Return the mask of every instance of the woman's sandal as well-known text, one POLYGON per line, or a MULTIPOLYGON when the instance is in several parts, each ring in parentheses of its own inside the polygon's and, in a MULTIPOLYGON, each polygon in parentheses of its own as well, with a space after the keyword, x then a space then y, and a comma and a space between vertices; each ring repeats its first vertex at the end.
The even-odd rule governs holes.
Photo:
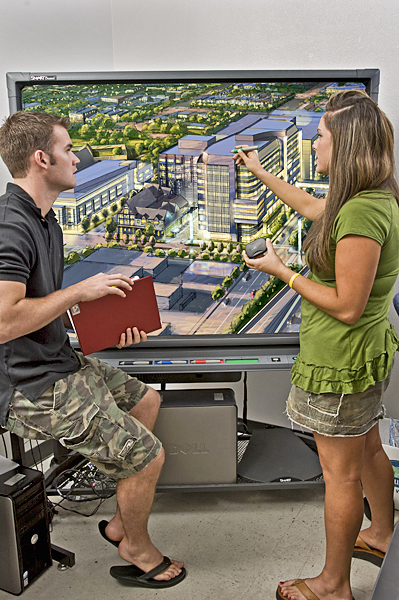
POLYGON ((359 535, 356 541, 353 553, 353 557, 361 559, 369 562, 379 567, 381 567, 383 561, 385 556, 385 553, 369 546, 359 535))
MULTIPOLYGON (((306 600, 320 600, 310 589, 307 585, 303 579, 297 579, 291 583, 291 586, 295 587, 299 590, 306 600)), ((276 596, 277 600, 287 600, 286 596, 282 595, 280 585, 279 585, 276 592, 276 596)), ((354 600, 354 598, 351 599, 354 600)))

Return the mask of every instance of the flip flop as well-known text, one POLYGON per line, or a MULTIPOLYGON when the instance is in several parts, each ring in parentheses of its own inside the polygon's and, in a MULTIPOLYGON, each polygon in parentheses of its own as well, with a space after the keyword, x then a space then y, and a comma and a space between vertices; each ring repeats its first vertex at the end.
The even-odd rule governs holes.
POLYGON ((353 553, 353 557, 361 559, 370 562, 380 568, 385 557, 385 553, 374 548, 369 546, 359 535, 356 541, 353 553))
MULTIPOLYGON (((296 587, 302 594, 306 600, 320 600, 310 589, 307 585, 303 579, 298 579, 293 581, 291 585, 296 587)), ((287 597, 282 595, 280 592, 281 589, 279 584, 276 592, 276 596, 277 600, 287 600, 287 597)), ((354 598, 351 599, 354 600, 354 598)))
POLYGON ((110 543, 118 549, 120 541, 116 541, 112 540, 106 535, 105 530, 108 524, 108 521, 104 520, 103 520, 98 523, 98 528, 101 535, 106 541, 110 543))
MULTIPOLYGON (((306 600, 319 600, 319 598, 312 592, 303 579, 298 579, 292 582, 291 586, 295 587, 302 593, 306 600)), ((279 585, 276 592, 276 596, 277 600, 287 600, 287 597, 282 595, 280 592, 281 590, 280 585, 279 585)))
POLYGON ((128 583, 135 586, 151 588, 165 588, 173 586, 181 582, 185 578, 186 574, 185 568, 182 569, 181 573, 170 580, 159 581, 154 579, 153 578, 167 569, 172 563, 168 557, 164 556, 162 562, 157 567, 146 573, 136 566, 135 565, 121 566, 114 566, 110 568, 110 575, 122 582, 128 583))

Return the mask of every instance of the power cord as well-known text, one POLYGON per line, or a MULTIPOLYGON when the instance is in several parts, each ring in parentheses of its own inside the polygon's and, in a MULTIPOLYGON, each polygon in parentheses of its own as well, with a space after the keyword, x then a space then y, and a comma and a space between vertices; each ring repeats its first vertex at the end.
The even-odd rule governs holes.
POLYGON ((88 462, 79 468, 66 470, 59 474, 55 479, 53 483, 54 488, 62 500, 57 503, 53 503, 53 512, 56 512, 54 507, 58 507, 77 514, 88 517, 94 515, 98 510, 103 502, 115 494, 117 482, 112 478, 100 472, 92 463, 88 462), (62 505, 66 501, 78 503, 92 502, 94 500, 98 500, 97 506, 88 514, 67 506, 62 505))
POLYGON ((95 507, 91 512, 87 513, 80 511, 68 506, 64 506, 63 503, 67 500, 63 499, 58 502, 48 502, 52 505, 49 509, 53 515, 58 513, 57 508, 61 508, 66 511, 71 512, 80 516, 86 517, 90 517, 97 513, 100 507, 105 501, 105 499, 99 499, 98 503, 95 507))
POLYGON ((244 439, 248 439, 250 436, 250 432, 248 428, 247 414, 248 400, 248 393, 247 378, 248 374, 245 370, 243 380, 243 413, 241 425, 242 425, 242 431, 238 430, 238 438, 244 439))
POLYGON ((1 436, 4 448, 4 454, 5 458, 8 458, 8 452, 4 436, 4 433, 2 433, 1 436))

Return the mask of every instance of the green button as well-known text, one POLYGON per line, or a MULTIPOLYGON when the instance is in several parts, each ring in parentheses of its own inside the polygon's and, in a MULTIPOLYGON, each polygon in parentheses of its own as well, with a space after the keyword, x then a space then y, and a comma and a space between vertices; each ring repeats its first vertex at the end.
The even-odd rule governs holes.
POLYGON ((242 364, 249 363, 259 363, 259 359, 226 359, 225 362, 226 363, 242 364))

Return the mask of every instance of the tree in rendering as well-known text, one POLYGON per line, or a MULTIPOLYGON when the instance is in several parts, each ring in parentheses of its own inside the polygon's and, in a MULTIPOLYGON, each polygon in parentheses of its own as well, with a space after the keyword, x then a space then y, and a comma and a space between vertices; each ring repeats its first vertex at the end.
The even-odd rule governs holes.
POLYGON ((89 230, 90 226, 90 221, 89 217, 86 216, 82 218, 81 222, 81 226, 84 232, 86 232, 89 230))
POLYGON ((217 285, 214 289, 211 294, 212 300, 216 301, 223 297, 225 295, 226 289, 219 285, 217 285))

